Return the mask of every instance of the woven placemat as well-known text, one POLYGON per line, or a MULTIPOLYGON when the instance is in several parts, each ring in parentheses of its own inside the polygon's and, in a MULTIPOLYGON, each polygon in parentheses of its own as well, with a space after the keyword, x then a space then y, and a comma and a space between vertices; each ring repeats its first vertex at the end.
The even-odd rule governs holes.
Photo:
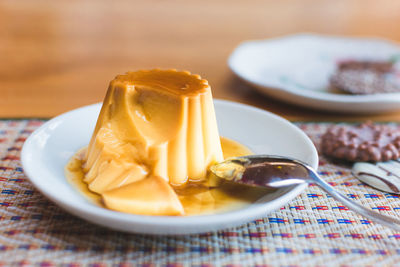
MULTIPOLYGON (((205 266, 247 266, 251 265, 268 266, 355 266, 364 265, 375 266, 396 265, 400 260, 400 234, 362 218, 337 202, 316 186, 311 185, 299 196, 279 210, 240 227, 214 233, 174 237, 166 237, 121 233, 88 223, 67 213, 50 202, 35 190, 23 172, 19 158, 22 146, 28 135, 44 122, 39 120, 1 120, 0 126, 0 266, 25 265, 51 266, 55 265, 72 266, 205 266)), ((319 171, 323 178, 337 189, 365 206, 387 215, 400 216, 400 196, 380 192, 365 185, 352 176, 348 165, 335 165, 321 156, 319 171)), ((312 139, 318 145, 320 136, 330 124, 326 123, 297 123, 312 139)))

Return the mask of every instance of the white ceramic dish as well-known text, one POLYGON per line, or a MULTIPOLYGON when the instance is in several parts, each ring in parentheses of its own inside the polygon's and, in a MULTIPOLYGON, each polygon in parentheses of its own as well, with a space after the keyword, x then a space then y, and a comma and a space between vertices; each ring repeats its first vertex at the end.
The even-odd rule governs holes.
MULTIPOLYGON (((242 209, 220 214, 184 217, 154 216, 145 216, 122 213, 103 208, 91 203, 75 188, 66 179, 64 175, 64 166, 75 152, 88 144, 98 116, 101 104, 96 104, 77 109, 61 115, 47 122, 33 133, 25 143, 22 152, 22 162, 25 173, 37 189, 58 205, 75 215, 91 222, 122 231, 151 234, 181 234, 198 233, 217 230, 234 226, 262 217, 287 203, 305 189, 306 184, 279 190, 264 197, 257 202, 242 209)), ((246 145, 258 154, 274 154, 294 157, 308 163, 316 169, 318 163, 318 157, 316 149, 308 137, 298 128, 282 118, 265 111, 245 105, 225 101, 215 100, 216 114, 221 135, 238 141, 246 145)))
POLYGON ((334 72, 337 61, 349 59, 370 60, 390 60, 398 57, 396 68, 399 72, 398 76, 400 80, 400 46, 387 40, 371 38, 348 38, 305 34, 301 34, 274 39, 248 41, 239 45, 231 55, 228 61, 228 65, 235 74, 252 85, 262 93, 290 103, 311 108, 338 112, 355 113, 376 113, 400 110, 400 93, 367 95, 348 95, 331 93, 329 89, 329 77, 334 72))

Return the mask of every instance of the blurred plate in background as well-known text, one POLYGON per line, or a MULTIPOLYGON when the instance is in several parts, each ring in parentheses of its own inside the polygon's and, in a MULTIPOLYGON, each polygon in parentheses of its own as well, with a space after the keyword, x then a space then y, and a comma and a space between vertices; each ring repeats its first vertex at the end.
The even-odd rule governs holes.
MULTIPOLYGON (((373 38, 351 38, 306 34, 300 34, 274 39, 247 41, 239 45, 233 52, 228 61, 229 66, 233 72, 262 93, 290 103, 311 108, 337 112, 358 113, 379 113, 400 110, 400 93, 391 93, 367 95, 355 95, 335 93, 329 88, 329 78, 336 68, 337 62, 343 60, 392 60, 400 57, 400 46, 389 41, 373 38)), ((400 71, 400 66, 398 61, 394 67, 400 71)))

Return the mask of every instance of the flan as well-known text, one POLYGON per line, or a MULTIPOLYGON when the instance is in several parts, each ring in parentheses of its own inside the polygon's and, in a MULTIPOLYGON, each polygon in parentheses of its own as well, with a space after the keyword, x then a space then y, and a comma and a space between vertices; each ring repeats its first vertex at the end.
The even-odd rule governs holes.
POLYGON ((204 181, 209 166, 224 159, 221 146, 212 99, 211 89, 207 81, 198 76, 185 71, 167 70, 150 70, 146 71, 129 72, 124 75, 120 75, 111 81, 98 118, 96 126, 83 160, 84 179, 90 190, 101 195, 106 206, 111 209, 124 212, 148 215, 184 215, 184 210, 172 186, 182 186, 191 181, 204 181))

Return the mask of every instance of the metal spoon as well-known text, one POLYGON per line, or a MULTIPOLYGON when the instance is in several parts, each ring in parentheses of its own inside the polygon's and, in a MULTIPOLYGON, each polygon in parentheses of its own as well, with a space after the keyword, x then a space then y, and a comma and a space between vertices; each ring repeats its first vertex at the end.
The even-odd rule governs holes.
POLYGON ((305 183, 315 183, 337 200, 342 203, 350 209, 373 221, 389 227, 396 231, 400 231, 400 220, 395 218, 380 214, 376 212, 366 208, 344 196, 323 180, 320 177, 314 169, 305 163, 295 159, 285 157, 268 155, 252 155, 232 158, 217 164, 210 167, 211 171, 219 178, 233 182, 253 186, 258 186, 272 188, 277 188, 295 185, 305 183))

